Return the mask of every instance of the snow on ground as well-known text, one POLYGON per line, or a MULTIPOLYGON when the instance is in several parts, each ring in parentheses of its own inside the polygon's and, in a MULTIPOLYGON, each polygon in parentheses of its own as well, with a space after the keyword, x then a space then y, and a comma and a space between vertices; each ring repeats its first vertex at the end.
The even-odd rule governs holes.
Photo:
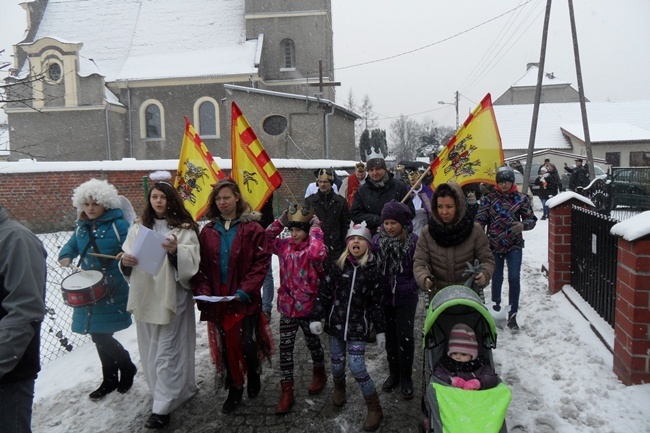
MULTIPOLYGON (((522 329, 516 333, 506 330, 500 331, 494 357, 497 371, 512 391, 512 399, 507 416, 508 430, 513 433, 588 433, 650 433, 650 384, 624 386, 612 371, 613 355, 592 331, 589 323, 570 303, 564 293, 549 296, 546 280, 539 270, 547 261, 548 221, 539 221, 534 231, 525 232, 526 244, 521 278, 522 288, 519 322, 522 329)), ((138 430, 150 409, 150 398, 144 381, 138 377, 132 390, 124 396, 108 397, 99 404, 89 401, 86 395, 97 386, 100 370, 93 344, 88 344, 46 365, 37 379, 33 423, 34 432, 128 432, 138 430)), ((205 330, 203 325, 197 327, 197 381, 212 380, 209 364, 205 330)), ((134 326, 116 335, 138 362, 135 330, 134 326)), ((359 416, 355 411, 349 419, 338 420, 342 431, 352 431, 342 426, 358 426, 359 416)), ((505 313, 495 313, 497 322, 503 322, 505 313)), ((413 399, 409 404, 420 405, 419 399, 413 399)), ((590 308, 579 301, 581 310, 590 308)), ((277 260, 274 260, 274 269, 277 278, 277 260)), ((595 315, 593 311, 586 315, 592 319, 595 315)), ((536 213, 541 216, 537 200, 536 213)), ((485 295, 489 300, 489 288, 485 295)))

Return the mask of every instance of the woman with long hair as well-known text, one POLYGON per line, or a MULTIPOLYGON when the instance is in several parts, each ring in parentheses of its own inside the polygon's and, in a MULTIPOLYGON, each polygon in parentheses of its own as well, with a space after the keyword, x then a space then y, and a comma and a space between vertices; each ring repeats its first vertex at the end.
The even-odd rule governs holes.
POLYGON ((138 344, 143 372, 153 398, 152 412, 145 425, 149 429, 163 429, 170 421, 170 413, 194 395, 198 389, 195 380, 195 356, 196 336, 194 304, 189 281, 198 271, 199 259, 198 226, 184 206, 181 198, 173 186, 164 179, 159 178, 149 191, 147 203, 139 219, 130 230, 124 246, 125 253, 121 259, 121 270, 132 286, 127 307, 136 319, 138 344), (155 276, 137 267, 139 259, 131 254, 137 234, 143 227, 164 235, 167 240, 161 244, 167 253, 166 257, 155 276))
POLYGON ((261 216, 259 212, 251 211, 249 205, 243 198, 238 185, 232 180, 222 179, 215 186, 209 197, 206 217, 212 221, 203 228, 199 237, 201 262, 198 273, 192 281, 195 295, 230 297, 228 302, 197 302, 201 315, 200 320, 208 323, 209 339, 212 357, 218 371, 224 379, 224 384, 228 390, 228 395, 222 407, 222 413, 232 413, 242 403, 244 382, 247 381, 247 394, 250 399, 256 398, 261 389, 260 373, 262 360, 271 356, 273 348, 271 331, 262 309, 261 288, 271 262, 271 251, 267 244, 265 231, 258 222, 261 216))

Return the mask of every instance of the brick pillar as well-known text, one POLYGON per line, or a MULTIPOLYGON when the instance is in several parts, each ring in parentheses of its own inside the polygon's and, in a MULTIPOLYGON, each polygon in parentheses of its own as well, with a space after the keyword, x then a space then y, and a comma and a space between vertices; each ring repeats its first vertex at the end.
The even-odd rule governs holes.
POLYGON ((549 290, 551 294, 555 294, 561 290, 563 286, 571 284, 571 243, 572 239, 571 226, 571 209, 572 205, 587 206, 584 202, 573 198, 549 209, 548 230, 549 241, 548 242, 548 272, 549 290))
POLYGON ((613 369, 621 381, 627 385, 646 383, 650 383, 650 236, 647 235, 633 241, 627 241, 620 237, 618 241, 618 257, 616 295, 615 330, 614 356, 613 369))

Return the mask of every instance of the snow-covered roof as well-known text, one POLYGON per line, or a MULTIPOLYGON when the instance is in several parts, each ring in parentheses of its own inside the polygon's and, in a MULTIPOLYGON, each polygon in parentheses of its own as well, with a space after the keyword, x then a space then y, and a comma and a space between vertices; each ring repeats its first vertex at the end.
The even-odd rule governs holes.
MULTIPOLYGON (((518 81, 514 83, 511 87, 536 87, 538 78, 539 68, 536 66, 531 66, 527 71, 518 81)), ((565 80, 559 78, 555 76, 554 72, 546 72, 543 77, 542 84, 543 86, 564 85, 570 85, 571 83, 565 80)))
MULTIPOLYGON (((591 142, 650 140, 650 100, 645 101, 615 102, 586 102, 586 108, 589 125, 591 142)), ((535 148, 570 149, 570 145, 563 132, 563 128, 577 137, 582 137, 582 117, 579 103, 540 103, 535 144, 535 148)), ((523 104, 521 105, 494 105, 494 110, 504 150, 516 150, 527 149, 530 136, 533 108, 533 104, 523 104)))
POLYGON ((246 41, 245 14, 244 0, 215 1, 211 0, 56 0, 48 3, 34 40, 47 37, 84 43, 79 54, 92 61, 80 63, 80 75, 84 76, 97 71, 105 77, 106 81, 244 74, 256 73, 255 56, 258 40, 246 41), (95 66, 97 70, 92 71, 92 62, 95 66))

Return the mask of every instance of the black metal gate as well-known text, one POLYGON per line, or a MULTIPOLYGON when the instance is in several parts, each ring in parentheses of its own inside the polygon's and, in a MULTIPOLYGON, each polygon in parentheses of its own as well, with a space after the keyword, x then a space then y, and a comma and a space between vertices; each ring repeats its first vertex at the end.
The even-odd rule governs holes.
POLYGON ((596 311, 603 318, 612 326, 614 325, 617 271, 617 237, 610 234, 611 227, 619 221, 600 214, 574 205, 572 209, 572 242, 571 251, 572 257, 571 272, 571 285, 596 311))

